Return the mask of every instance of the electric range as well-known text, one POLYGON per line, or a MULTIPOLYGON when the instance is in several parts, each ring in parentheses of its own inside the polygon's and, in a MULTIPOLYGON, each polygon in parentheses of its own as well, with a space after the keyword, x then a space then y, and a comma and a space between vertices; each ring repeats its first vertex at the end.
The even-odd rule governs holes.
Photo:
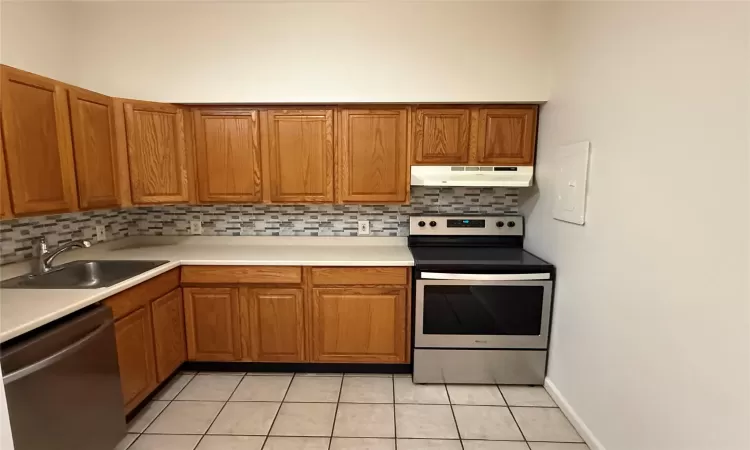
POLYGON ((413 380, 418 383, 542 384, 545 377, 555 271, 555 267, 523 249, 524 217, 515 215, 498 216, 415 216, 410 218, 409 247, 415 260, 413 293, 414 313, 414 329, 413 380))

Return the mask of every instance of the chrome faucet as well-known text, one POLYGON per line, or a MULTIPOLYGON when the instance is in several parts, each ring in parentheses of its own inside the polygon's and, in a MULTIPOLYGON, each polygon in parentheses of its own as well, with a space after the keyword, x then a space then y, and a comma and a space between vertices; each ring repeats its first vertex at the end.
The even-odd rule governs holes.
POLYGON ((40 275, 48 272, 52 269, 51 264, 56 257, 63 252, 73 248, 87 248, 91 246, 90 240, 75 240, 62 245, 52 251, 49 252, 45 238, 41 237, 38 242, 38 258, 33 262, 32 273, 35 275, 40 275))

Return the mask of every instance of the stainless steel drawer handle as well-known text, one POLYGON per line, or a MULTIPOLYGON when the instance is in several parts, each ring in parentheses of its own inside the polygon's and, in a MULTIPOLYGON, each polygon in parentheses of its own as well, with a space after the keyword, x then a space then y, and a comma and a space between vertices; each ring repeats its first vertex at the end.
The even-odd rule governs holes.
POLYGON ((89 342, 95 338, 111 325, 111 322, 107 322, 77 341, 70 345, 30 365, 23 368, 7 374, 3 378, 4 384, 8 384, 19 379, 38 371, 55 363, 66 357, 66 356, 79 350, 89 342))
POLYGON ((486 281, 510 281, 533 280, 549 280, 551 277, 550 273, 507 274, 470 274, 448 273, 422 272, 420 278, 423 279, 446 280, 486 281))

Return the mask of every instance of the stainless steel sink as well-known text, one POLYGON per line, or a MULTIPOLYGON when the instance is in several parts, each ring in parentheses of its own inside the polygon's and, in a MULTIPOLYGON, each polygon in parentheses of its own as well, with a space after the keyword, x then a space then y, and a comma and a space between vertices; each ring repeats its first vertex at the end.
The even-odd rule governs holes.
POLYGON ((49 272, 39 275, 25 275, 9 279, 0 283, 0 288, 13 289, 88 289, 108 287, 164 264, 169 261, 117 260, 95 260, 93 261, 75 261, 55 267, 49 272))

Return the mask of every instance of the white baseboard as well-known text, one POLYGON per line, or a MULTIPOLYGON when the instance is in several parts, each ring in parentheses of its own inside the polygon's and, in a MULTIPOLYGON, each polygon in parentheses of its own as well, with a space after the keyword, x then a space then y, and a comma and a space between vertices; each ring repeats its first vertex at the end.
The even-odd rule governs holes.
POLYGON ((565 398, 560 392, 555 385, 549 378, 545 378, 544 386, 550 395, 557 404, 561 410, 587 444, 591 450, 606 450, 604 446, 600 442, 577 414, 565 398))

